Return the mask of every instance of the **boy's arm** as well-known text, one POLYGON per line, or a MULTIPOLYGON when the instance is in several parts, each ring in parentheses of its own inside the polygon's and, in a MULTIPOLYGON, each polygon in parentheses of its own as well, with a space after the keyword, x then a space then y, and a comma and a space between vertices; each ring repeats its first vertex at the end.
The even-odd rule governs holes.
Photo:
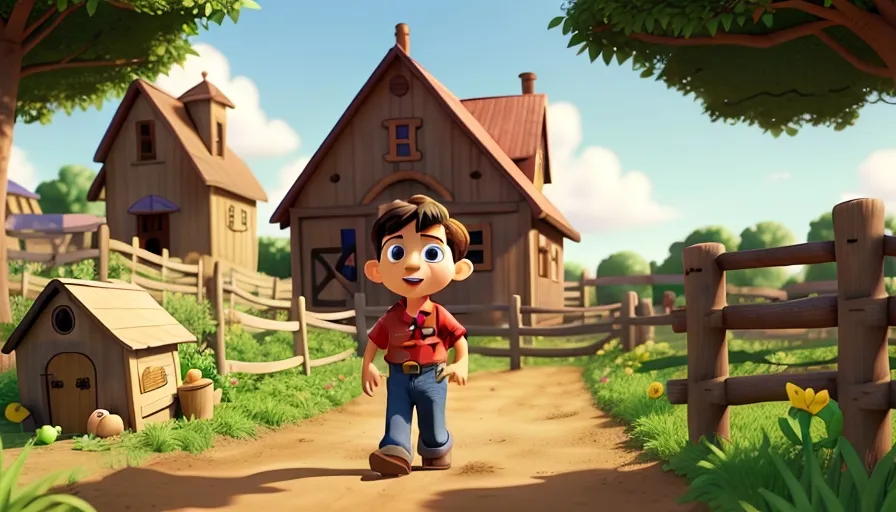
POLYGON ((460 364, 467 365, 469 352, 468 347, 468 343, 465 336, 458 339, 453 346, 455 351, 454 362, 453 364, 456 365, 460 364))
POLYGON ((375 343, 369 338, 363 357, 362 362, 362 368, 366 370, 371 363, 372 363, 376 356, 379 349, 375 343))

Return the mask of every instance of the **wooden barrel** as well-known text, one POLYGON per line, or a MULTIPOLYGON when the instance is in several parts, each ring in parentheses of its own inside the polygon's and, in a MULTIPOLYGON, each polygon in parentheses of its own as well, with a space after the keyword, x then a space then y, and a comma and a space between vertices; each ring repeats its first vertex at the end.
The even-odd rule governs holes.
POLYGON ((213 419, 214 397, 213 381, 207 378, 203 378, 193 383, 186 383, 178 387, 178 397, 182 413, 185 418, 206 419, 213 419))

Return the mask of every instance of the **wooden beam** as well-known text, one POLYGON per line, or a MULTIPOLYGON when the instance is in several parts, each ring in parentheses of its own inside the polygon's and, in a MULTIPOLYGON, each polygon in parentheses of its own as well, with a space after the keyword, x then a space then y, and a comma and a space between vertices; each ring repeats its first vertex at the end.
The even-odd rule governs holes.
MULTIPOLYGON (((291 216, 301 219, 314 218, 325 218, 371 216, 375 216, 377 211, 377 205, 362 205, 309 208, 291 208, 291 216)), ((519 202, 484 202, 482 203, 450 203, 444 204, 452 216, 468 214, 489 214, 512 213, 519 211, 519 202)))
MULTIPOLYGON (((724 405, 744 405, 769 402, 788 401, 785 384, 791 382, 804 389, 811 388, 817 392, 827 388, 832 398, 837 399, 837 371, 821 371, 817 372, 792 374, 783 373, 754 375, 731 377, 721 380, 705 381, 697 384, 706 389, 714 401, 724 396, 724 405)), ((673 404, 686 404, 688 400, 688 379, 675 379, 667 382, 666 393, 669 402, 673 404)))
POLYGON ((725 271, 811 264, 835 262, 834 242, 830 241, 814 242, 780 247, 732 252, 727 252, 719 256, 716 262, 721 271, 725 271))
POLYGON ((363 197, 360 204, 365 205, 369 204, 385 190, 390 186, 401 181, 415 181, 424 185, 433 190, 439 197, 439 199, 448 202, 453 202, 454 198, 450 191, 433 176, 418 171, 408 170, 391 173, 386 176, 373 185, 363 197))
POLYGON ((718 310, 713 311, 704 319, 713 327, 742 330, 749 329, 781 329, 804 328, 825 328, 837 326, 837 296, 819 296, 789 301, 766 304, 746 304, 730 305, 718 310))

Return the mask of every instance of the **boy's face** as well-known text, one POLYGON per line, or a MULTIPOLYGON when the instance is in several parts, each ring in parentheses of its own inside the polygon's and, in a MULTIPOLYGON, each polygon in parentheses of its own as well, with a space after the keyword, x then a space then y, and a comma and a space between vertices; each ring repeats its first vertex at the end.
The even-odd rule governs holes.
POLYGON ((465 259, 455 262, 446 241, 446 232, 444 226, 434 226, 418 233, 414 221, 398 232, 385 237, 381 251, 379 261, 373 260, 367 262, 365 266, 365 274, 371 281, 382 284, 392 292, 407 298, 418 298, 432 295, 442 290, 453 280, 464 280, 472 273, 473 267, 472 263, 465 259))

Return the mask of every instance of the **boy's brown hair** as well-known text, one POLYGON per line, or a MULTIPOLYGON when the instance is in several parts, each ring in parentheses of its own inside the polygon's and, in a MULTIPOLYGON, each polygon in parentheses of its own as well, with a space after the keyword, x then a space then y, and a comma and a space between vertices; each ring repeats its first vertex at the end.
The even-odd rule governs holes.
POLYGON ((396 200, 379 208, 378 217, 372 226, 371 235, 371 241, 374 247, 377 261, 381 258, 383 241, 389 236, 399 232, 412 222, 416 222, 415 228, 418 233, 434 226, 442 225, 446 232, 446 243, 451 251, 454 261, 457 262, 465 257, 470 244, 470 237, 466 228, 456 219, 451 218, 446 208, 441 204, 426 195, 414 195, 405 201, 396 200))

